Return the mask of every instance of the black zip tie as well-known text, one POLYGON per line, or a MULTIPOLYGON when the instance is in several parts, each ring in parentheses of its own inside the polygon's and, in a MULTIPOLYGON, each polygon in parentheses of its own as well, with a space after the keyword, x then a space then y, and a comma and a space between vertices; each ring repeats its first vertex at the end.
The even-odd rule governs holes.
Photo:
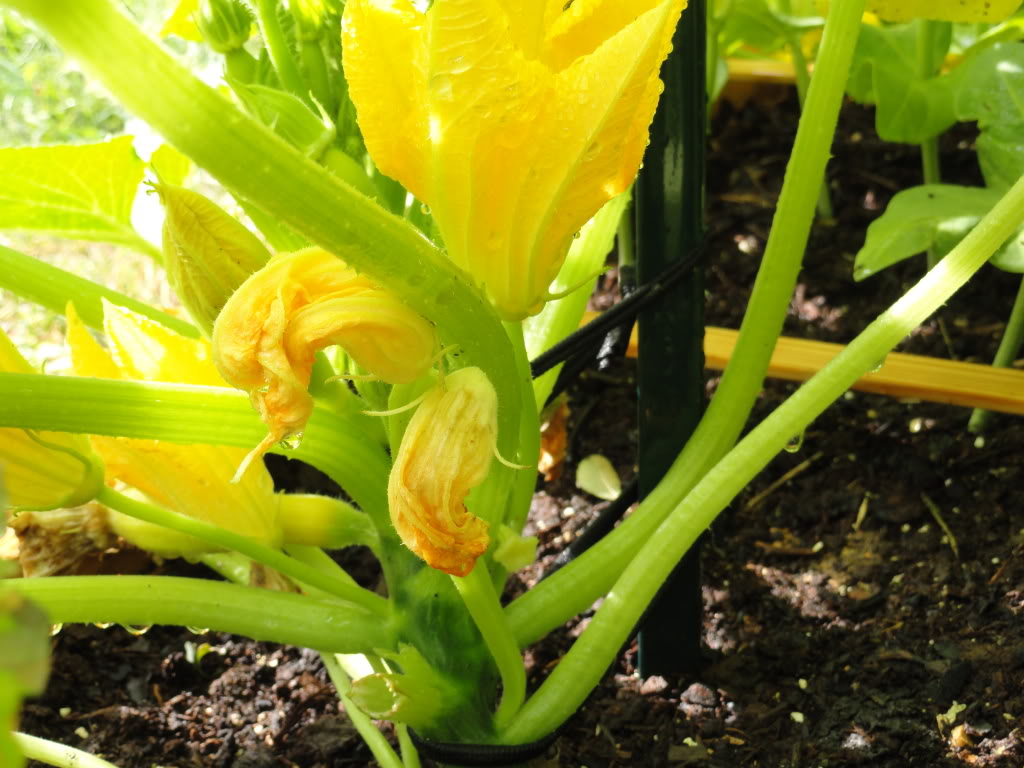
POLYGON ((564 723, 552 732, 533 742, 515 745, 481 744, 469 744, 453 742, 440 742, 424 739, 409 727, 408 732, 420 755, 439 762, 471 768, 501 768, 507 766, 514 766, 545 754, 562 730, 564 723))
POLYGON ((681 280, 700 262, 706 251, 706 242, 688 252, 685 257, 664 271, 657 279, 637 288, 632 294, 601 314, 585 326, 566 337, 531 361, 531 376, 536 378, 573 356, 579 350, 598 346, 609 331, 627 322, 633 321, 642 309, 655 300, 681 280))

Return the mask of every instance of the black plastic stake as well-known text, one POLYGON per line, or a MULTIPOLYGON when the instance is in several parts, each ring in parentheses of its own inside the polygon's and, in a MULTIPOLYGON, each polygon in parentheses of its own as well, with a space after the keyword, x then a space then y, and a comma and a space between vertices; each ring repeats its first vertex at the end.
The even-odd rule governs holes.
MULTIPOLYGON (((673 51, 661 69, 665 90, 651 129, 651 141, 635 186, 638 283, 642 286, 703 242, 703 227, 706 124, 706 0, 690 0, 673 38, 673 51)), ((657 485, 698 423, 704 404, 703 363, 703 271, 698 267, 659 301, 639 314, 638 388, 639 392, 639 490, 641 499, 657 485)), ((642 676, 678 674, 695 671, 700 661, 701 600, 698 545, 694 546, 667 582, 644 618, 639 637, 639 667, 642 676)))

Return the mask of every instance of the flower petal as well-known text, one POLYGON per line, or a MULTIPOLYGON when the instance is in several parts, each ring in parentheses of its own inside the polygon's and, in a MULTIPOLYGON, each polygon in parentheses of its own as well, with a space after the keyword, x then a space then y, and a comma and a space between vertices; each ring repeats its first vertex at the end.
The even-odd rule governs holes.
POLYGON ((329 345, 342 345, 364 369, 392 383, 410 383, 430 369, 437 343, 432 325, 384 290, 321 248, 311 248, 291 254, 280 254, 246 281, 226 304, 215 325, 213 338, 217 368, 232 385, 247 391, 270 431, 259 450, 302 430, 312 411, 313 401, 307 391, 316 352, 329 345))
POLYGON ((464 576, 472 570, 476 560, 489 547, 488 524, 465 509, 465 498, 469 491, 484 480, 494 456, 497 428, 497 397, 487 376, 479 368, 466 368, 451 374, 428 394, 411 419, 404 435, 389 478, 388 494, 391 519, 402 541, 430 566, 456 576, 464 576))
POLYGON ((343 65, 351 96, 357 107, 359 121, 367 147, 379 169, 385 174, 398 180, 418 198, 426 199, 429 163, 426 143, 429 132, 426 109, 426 51, 423 33, 424 16, 407 0, 349 0, 345 6, 343 21, 343 65))

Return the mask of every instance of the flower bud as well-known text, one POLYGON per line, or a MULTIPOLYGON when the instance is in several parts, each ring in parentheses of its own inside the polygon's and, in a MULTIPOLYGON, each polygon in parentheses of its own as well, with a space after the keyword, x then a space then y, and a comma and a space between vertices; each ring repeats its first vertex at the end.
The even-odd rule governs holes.
POLYGON ((391 520, 403 542, 430 566, 456 576, 466 576, 489 545, 488 523, 468 512, 464 504, 469 491, 485 479, 495 452, 497 432, 497 396, 492 384, 480 368, 464 368, 452 374, 426 395, 406 429, 389 478, 388 494, 391 520))
POLYGON ((310 545, 334 549, 355 545, 361 545, 376 549, 378 538, 375 528, 366 514, 339 499, 313 494, 288 494, 277 494, 279 512, 278 517, 284 542, 288 544, 310 545))
POLYGON ((201 0, 195 22, 206 43, 216 52, 225 54, 242 47, 250 36, 253 19, 247 7, 238 0, 201 0))
MULTIPOLYGON (((87 436, 77 434, 5 428, 0 430, 0 463, 7 504, 17 509, 44 510, 82 505, 93 499, 103 485, 104 473, 103 461, 92 451, 87 436)), ((0 371, 14 373, 34 373, 33 369, 21 356, 8 337, 0 331, 0 371)))
POLYGON ((269 261, 270 253, 254 234, 221 208, 200 194, 184 188, 167 184, 155 184, 155 188, 165 208, 165 220, 163 230, 163 249, 168 280, 193 319, 207 335, 211 333, 215 319, 231 295, 246 279, 269 261))
POLYGON ((387 654, 388 659, 397 662, 403 673, 386 673, 366 675, 354 681, 348 695, 360 709, 374 719, 383 719, 406 724, 418 729, 428 728, 438 720, 444 709, 444 691, 449 687, 441 676, 434 671, 415 647, 403 644, 397 654, 387 654))
POLYGON ((214 362, 226 381, 247 392, 271 432, 256 450, 256 455, 278 441, 301 432, 312 411, 313 401, 307 390, 316 351, 338 344, 363 368, 389 383, 409 383, 429 371, 438 342, 432 325, 386 291, 321 248, 309 248, 293 253, 280 254, 243 284, 224 307, 215 324, 213 335, 214 362))

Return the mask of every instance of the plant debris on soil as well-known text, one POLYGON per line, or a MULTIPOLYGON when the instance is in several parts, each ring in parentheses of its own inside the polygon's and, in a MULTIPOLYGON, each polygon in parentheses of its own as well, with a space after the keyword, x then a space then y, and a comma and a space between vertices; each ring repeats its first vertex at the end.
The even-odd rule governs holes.
MULTIPOLYGON (((982 441, 966 432, 967 409, 850 393, 812 424, 793 453, 779 455, 715 523, 702 545, 703 649, 698 671, 639 678, 634 644, 583 706, 535 768, 802 766, 1024 766, 1024 424, 1019 417, 998 416, 982 441)), ((117 627, 65 626, 54 638, 54 670, 46 695, 26 703, 21 728, 102 755, 123 768, 158 766, 232 768, 334 768, 376 765, 343 713, 315 652, 160 626, 137 636, 117 627)), ((920 182, 918 150, 877 140, 870 108, 845 106, 828 173, 836 220, 817 223, 785 327, 789 335, 846 343, 919 277, 924 260, 909 260, 858 285, 852 281, 852 260, 868 223, 879 215, 894 192, 920 182)), ((797 106, 791 93, 776 105, 721 106, 713 121, 708 180, 708 324, 737 328, 752 284, 795 131, 797 106)), ((575 464, 592 452, 609 457, 625 483, 635 474, 635 390, 633 361, 623 361, 608 371, 585 373, 571 392, 567 459, 560 475, 536 494, 528 527, 541 541, 540 560, 514 577, 510 590, 528 588, 606 504, 574 486, 575 464)), ((988 268, 902 345, 901 351, 988 362, 993 354, 1020 277, 988 268)), ((967 124, 942 137, 943 178, 958 183, 981 184, 972 147, 975 131, 967 124)), ((589 621, 588 612, 527 651, 531 685, 539 683, 589 621)), ((769 381, 754 415, 755 424, 792 392, 794 385, 769 381)))

